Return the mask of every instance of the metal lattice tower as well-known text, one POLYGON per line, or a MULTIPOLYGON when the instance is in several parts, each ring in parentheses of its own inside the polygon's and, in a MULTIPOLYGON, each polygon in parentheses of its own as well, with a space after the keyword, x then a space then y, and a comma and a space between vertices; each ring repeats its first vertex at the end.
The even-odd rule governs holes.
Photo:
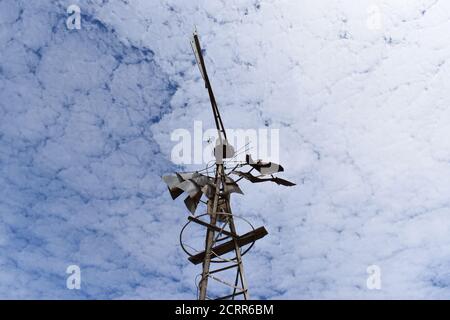
POLYGON ((198 299, 234 299, 238 298, 249 299, 249 294, 244 272, 242 257, 252 248, 255 242, 268 234, 267 230, 263 227, 255 228, 247 220, 232 213, 230 199, 232 193, 244 194, 236 183, 243 179, 256 183, 269 181, 286 186, 292 186, 296 184, 274 176, 274 174, 285 170, 279 165, 271 162, 253 161, 250 155, 246 155, 246 162, 230 161, 237 156, 233 147, 228 143, 226 133, 208 76, 198 36, 195 31, 191 43, 195 57, 209 95, 218 136, 214 150, 215 162, 213 175, 209 175, 209 167, 200 171, 163 176, 163 180, 166 182, 173 200, 184 193, 188 194, 185 203, 192 215, 188 216, 188 221, 180 233, 180 243, 183 249, 189 256, 189 261, 196 265, 202 263, 202 270, 198 284, 198 299), (204 228, 206 235, 203 250, 188 251, 183 239, 183 234, 191 223, 204 228), (250 231, 239 235, 235 223, 235 219, 239 219, 250 227, 250 231), (216 292, 211 293, 207 286, 212 280, 221 286, 216 292), (194 216, 200 202, 206 205, 206 213, 194 216), (250 167, 248 173, 236 169, 250 167), (253 170, 259 171, 259 175, 252 175, 253 170), (239 177, 236 181, 232 179, 231 175, 239 177), (219 267, 212 268, 213 263, 219 267), (201 201, 204 196, 207 201, 201 201), (230 168, 229 163, 233 164, 230 168))

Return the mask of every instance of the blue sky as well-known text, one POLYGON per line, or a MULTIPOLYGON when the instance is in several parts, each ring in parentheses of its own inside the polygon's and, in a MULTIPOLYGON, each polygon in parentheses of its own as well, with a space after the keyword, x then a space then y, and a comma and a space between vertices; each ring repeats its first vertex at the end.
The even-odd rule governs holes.
POLYGON ((450 190, 447 77, 450 43, 447 36, 449 4, 423 0, 405 1, 265 1, 132 1, 0 1, 0 298, 174 299, 195 297, 194 277, 200 270, 189 263, 178 245, 178 233, 188 217, 181 202, 172 202, 160 177, 179 168, 170 161, 170 134, 177 128, 192 129, 196 119, 213 126, 208 99, 189 45, 189 35, 196 25, 206 50, 206 60, 226 126, 233 128, 275 128, 281 131, 280 153, 287 177, 299 184, 290 190, 275 186, 241 186, 246 195, 233 200, 234 211, 258 225, 265 225, 269 234, 244 261, 253 298, 447 298, 449 293, 450 229, 448 194, 450 190), (73 3, 81 6, 81 30, 66 29, 66 8, 73 3), (66 267, 79 264, 82 274, 81 290, 66 289, 66 267), (367 290, 367 266, 378 265, 382 272, 382 290, 367 290))

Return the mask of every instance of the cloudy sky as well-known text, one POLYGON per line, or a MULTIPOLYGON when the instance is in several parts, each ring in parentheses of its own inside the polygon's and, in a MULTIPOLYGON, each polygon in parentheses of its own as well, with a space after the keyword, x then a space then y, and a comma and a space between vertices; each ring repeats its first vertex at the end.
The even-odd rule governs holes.
POLYGON ((265 299, 384 298, 449 298, 450 292, 450 153, 449 125, 450 2, 434 0, 279 0, 209 1, 153 0, 50 0, 40 1, 0 0, 0 298, 163 299, 196 298, 194 279, 200 268, 189 263, 178 244, 178 233, 188 218, 182 201, 172 201, 160 176, 181 168, 171 161, 171 133, 178 128, 193 130, 194 121, 203 121, 204 127, 213 126, 208 97, 192 55, 188 37, 196 25, 205 50, 205 58, 225 123, 229 128, 280 129, 280 160, 286 171, 283 176, 298 183, 289 189, 274 185, 240 185, 246 195, 233 198, 234 212, 268 229, 269 233, 244 260, 252 297, 265 299), (78 264, 82 274, 81 290, 66 289, 66 267, 78 264), (66 25, 68 7, 74 3, 81 8, 81 29, 69 30, 66 25), (381 270, 381 290, 367 289, 367 267, 375 265, 381 270))

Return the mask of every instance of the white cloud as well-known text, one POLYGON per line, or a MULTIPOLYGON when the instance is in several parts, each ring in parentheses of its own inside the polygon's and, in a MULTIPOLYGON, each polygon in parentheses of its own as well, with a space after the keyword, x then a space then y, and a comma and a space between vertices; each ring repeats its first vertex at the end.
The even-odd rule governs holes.
POLYGON ((448 3, 432 1, 349 1, 245 1, 235 2, 207 1, 151 3, 143 0, 131 3, 94 1, 90 6, 80 5, 83 14, 82 30, 69 32, 64 26, 66 0, 38 4, 2 1, 0 13, 8 25, 0 33, 2 61, 0 67, 0 153, 2 193, 0 197, 0 244, 7 254, 0 256, 0 291, 9 297, 166 298, 193 297, 196 267, 188 265, 177 244, 177 234, 185 219, 183 206, 170 200, 158 176, 175 169, 170 163, 170 132, 178 127, 191 128, 195 119, 213 124, 208 100, 187 41, 196 24, 206 51, 206 62, 226 126, 238 128, 259 128, 268 123, 282 132, 281 159, 288 177, 299 184, 290 190, 275 186, 243 186, 246 196, 234 199, 235 212, 267 227, 270 233, 245 260, 250 287, 255 298, 442 298, 448 294, 448 222, 449 160, 445 135, 449 116, 446 77, 449 42, 446 37, 448 3), (65 268, 71 264, 81 265, 83 290, 76 292, 65 289, 65 268), (382 272, 382 291, 370 291, 365 287, 368 265, 379 265, 382 272), (367 28, 368 8, 374 4, 380 6, 381 28, 367 28))

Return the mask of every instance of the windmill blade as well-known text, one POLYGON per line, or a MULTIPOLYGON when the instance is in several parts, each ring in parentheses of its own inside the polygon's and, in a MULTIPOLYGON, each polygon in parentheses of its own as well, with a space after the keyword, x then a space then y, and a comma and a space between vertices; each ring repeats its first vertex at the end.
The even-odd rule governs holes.
POLYGON ((262 162, 261 160, 255 161, 251 158, 251 155, 246 155, 246 162, 252 167, 264 175, 270 175, 276 173, 285 171, 284 170, 284 169, 281 165, 271 162, 262 162))
POLYGON ((246 179, 253 183, 272 182, 276 183, 279 185, 289 186, 293 186, 296 185, 296 184, 287 180, 276 177, 266 178, 262 179, 258 177, 252 175, 251 173, 247 172, 235 171, 230 172, 239 176, 246 179))
POLYGON ((184 179, 177 175, 164 175, 162 178, 169 188, 169 189, 176 188, 184 179))
POLYGON ((174 188, 172 189, 168 188, 169 190, 169 192, 173 200, 177 199, 180 195, 184 193, 184 191, 183 190, 178 188, 174 188))
POLYGON ((272 178, 271 180, 279 185, 290 186, 295 186, 296 184, 287 180, 276 177, 272 178))
POLYGON ((181 172, 177 172, 176 174, 179 178, 183 180, 187 180, 192 179, 198 176, 199 174, 198 172, 186 173, 181 172))
POLYGON ((177 173, 177 175, 182 181, 187 180, 191 180, 200 186, 204 186, 204 185, 213 181, 213 178, 210 177, 199 173, 200 172, 194 172, 190 173, 177 173))
POLYGON ((236 193, 244 195, 242 194, 244 194, 237 183, 231 178, 227 176, 225 180, 224 193, 227 194, 236 193))
POLYGON ((188 210, 194 215, 197 208, 203 193, 201 192, 199 192, 193 197, 188 196, 184 201, 185 204, 188 210))
POLYGON ((195 198, 198 193, 200 192, 200 188, 196 183, 191 180, 186 180, 177 186, 185 192, 192 198, 195 198))
POLYGON ((199 174, 196 176, 191 178, 196 184, 202 187, 208 184, 213 182, 213 179, 209 177, 204 175, 199 174))
POLYGON ((247 180, 253 183, 259 183, 267 181, 266 179, 261 179, 252 175, 252 174, 239 171, 232 171, 231 174, 234 174, 246 179, 247 180))
POLYGON ((167 184, 168 188, 168 189, 173 200, 177 199, 184 191, 176 186, 183 182, 183 179, 181 178, 177 175, 166 175, 162 177, 163 181, 167 184))

